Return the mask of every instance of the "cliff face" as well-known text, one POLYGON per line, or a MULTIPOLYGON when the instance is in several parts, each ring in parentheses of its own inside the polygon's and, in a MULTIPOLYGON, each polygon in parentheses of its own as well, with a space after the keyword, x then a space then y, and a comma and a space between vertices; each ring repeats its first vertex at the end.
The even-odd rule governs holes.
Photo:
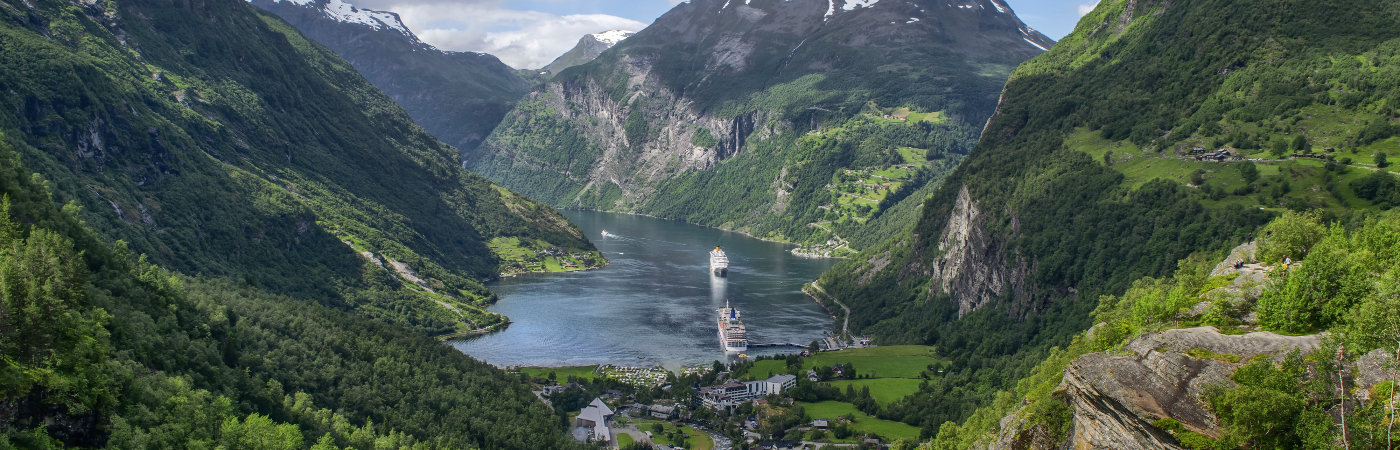
MULTIPOLYGON (((1004 4, 991 0, 960 6, 912 0, 849 3, 814 0, 732 2, 699 0, 680 4, 644 30, 609 49, 592 62, 567 70, 547 85, 536 88, 499 126, 485 145, 466 154, 466 167, 547 203, 678 216, 671 208, 683 202, 667 184, 694 172, 688 190, 734 185, 738 176, 769 187, 754 190, 715 216, 758 210, 757 217, 785 211, 785 197, 797 190, 788 174, 816 156, 798 153, 798 141, 806 132, 835 126, 871 107, 908 107, 910 111, 938 112, 952 123, 980 125, 992 113, 1004 76, 1016 65, 1054 43, 1021 23, 1004 4), (718 165, 765 145, 772 151, 740 162, 732 173, 719 173, 718 165)), ((701 223, 744 228, 746 220, 709 219, 701 223)), ((835 164, 853 169, 848 161, 835 164)))
MULTIPOLYGON (((952 213, 937 246, 938 255, 924 274, 931 278, 930 289, 950 296, 957 305, 959 318, 1005 296, 1013 299, 1012 314, 1020 316, 1032 307, 1033 285, 1026 283, 1033 266, 1017 253, 1007 253, 1009 249, 987 230, 984 216, 964 185, 960 190, 952 213)), ((1011 234, 1019 233, 1019 223, 1013 213, 1008 212, 1011 218, 1011 234)))

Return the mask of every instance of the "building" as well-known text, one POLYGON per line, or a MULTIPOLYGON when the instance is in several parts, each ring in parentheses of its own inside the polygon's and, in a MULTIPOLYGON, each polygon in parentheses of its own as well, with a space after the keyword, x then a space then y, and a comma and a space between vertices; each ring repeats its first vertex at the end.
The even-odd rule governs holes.
POLYGON ((649 409, 651 417, 663 420, 671 420, 677 418, 677 408, 673 406, 653 405, 649 409))
POLYGON ((773 376, 766 380, 742 382, 732 380, 720 385, 701 388, 699 393, 703 404, 708 407, 712 408, 731 407, 755 399, 764 397, 770 394, 780 394, 796 385, 796 376, 784 374, 773 376))
POLYGON ((809 370, 807 373, 807 378, 812 382, 816 382, 820 381, 820 377, 818 373, 814 370, 809 370))
POLYGON ((575 425, 581 427, 592 428, 594 441, 601 442, 611 442, 611 436, 609 424, 614 413, 600 398, 595 398, 595 400, 582 410, 575 420, 575 425))

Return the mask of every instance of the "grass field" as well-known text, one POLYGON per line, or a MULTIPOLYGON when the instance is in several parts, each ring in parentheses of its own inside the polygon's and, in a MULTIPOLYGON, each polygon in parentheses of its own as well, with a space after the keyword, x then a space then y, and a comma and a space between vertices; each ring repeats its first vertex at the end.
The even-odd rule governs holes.
POLYGON ((566 381, 570 375, 580 378, 591 380, 596 378, 595 370, 598 368, 597 364, 590 366, 581 366, 559 367, 550 368, 548 367, 522 367, 520 371, 533 377, 542 378, 546 378, 550 372, 554 372, 556 376, 556 380, 562 383, 566 381))
MULTIPOLYGON (((872 378, 896 378, 919 379, 921 372, 927 370, 928 365, 939 363, 937 359, 932 357, 934 347, 912 345, 910 346, 886 346, 818 353, 812 357, 803 359, 804 369, 850 363, 860 375, 870 374, 872 378)), ((776 374, 787 373, 784 360, 765 360, 756 362, 749 373, 757 379, 763 379, 776 374)))
POLYGON ((903 438, 912 439, 918 439, 921 429, 904 423, 881 420, 870 416, 858 410, 852 405, 845 402, 827 401, 816 403, 799 403, 810 418, 817 419, 825 418, 830 419, 849 414, 856 418, 856 422, 850 428, 858 433, 870 433, 877 434, 889 440, 895 440, 903 438))
POLYGON ((616 442, 620 448, 623 448, 632 445, 634 441, 631 436, 627 434, 622 434, 620 433, 616 435, 616 442))
POLYGON ((872 396, 879 405, 884 406, 917 392, 922 379, 894 378, 878 378, 874 379, 832 381, 830 384, 840 389, 844 392, 847 386, 853 386, 854 389, 859 390, 863 387, 869 387, 872 396))
POLYGON ((909 346, 886 346, 818 353, 813 357, 804 359, 804 367, 810 368, 823 365, 828 366, 851 363, 859 374, 863 376, 868 374, 873 378, 919 378, 921 372, 927 370, 927 366, 940 361, 932 357, 934 347, 911 345, 909 346))

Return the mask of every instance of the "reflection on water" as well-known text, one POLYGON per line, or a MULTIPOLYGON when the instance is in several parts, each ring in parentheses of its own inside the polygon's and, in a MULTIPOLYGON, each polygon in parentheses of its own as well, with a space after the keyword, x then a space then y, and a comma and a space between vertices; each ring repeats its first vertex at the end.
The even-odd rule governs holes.
MULTIPOLYGON (((810 343, 832 327, 832 320, 823 309, 800 292, 800 288, 830 267, 835 260, 798 258, 788 253, 789 245, 761 241, 735 233, 640 216, 584 211, 563 211, 564 215, 579 225, 610 262, 605 269, 562 274, 536 274, 502 280, 489 286, 502 297, 490 310, 509 316, 514 323, 503 332, 455 341, 453 345, 465 353, 497 365, 559 366, 608 363, 638 366, 661 365, 668 367, 702 364, 726 358, 716 330, 716 311, 728 301, 743 314, 751 343, 810 343), (708 250, 723 244, 732 266, 728 277, 713 276, 709 270, 708 250)), ((750 349, 750 355, 796 351, 795 349, 750 349)))

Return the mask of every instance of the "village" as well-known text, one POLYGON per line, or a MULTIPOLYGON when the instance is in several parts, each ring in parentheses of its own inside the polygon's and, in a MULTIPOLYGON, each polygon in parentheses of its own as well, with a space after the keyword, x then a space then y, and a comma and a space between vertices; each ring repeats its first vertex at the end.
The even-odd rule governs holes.
POLYGON ((756 449, 887 448, 902 440, 910 442, 921 437, 919 428, 874 416, 881 407, 918 390, 920 383, 940 374, 947 363, 934 357, 931 348, 920 346, 890 346, 758 357, 726 365, 718 362, 709 367, 686 367, 675 373, 659 367, 629 367, 614 365, 549 368, 513 368, 525 379, 538 386, 537 396, 567 417, 574 439, 620 449, 637 448, 716 450, 725 449, 756 449))

